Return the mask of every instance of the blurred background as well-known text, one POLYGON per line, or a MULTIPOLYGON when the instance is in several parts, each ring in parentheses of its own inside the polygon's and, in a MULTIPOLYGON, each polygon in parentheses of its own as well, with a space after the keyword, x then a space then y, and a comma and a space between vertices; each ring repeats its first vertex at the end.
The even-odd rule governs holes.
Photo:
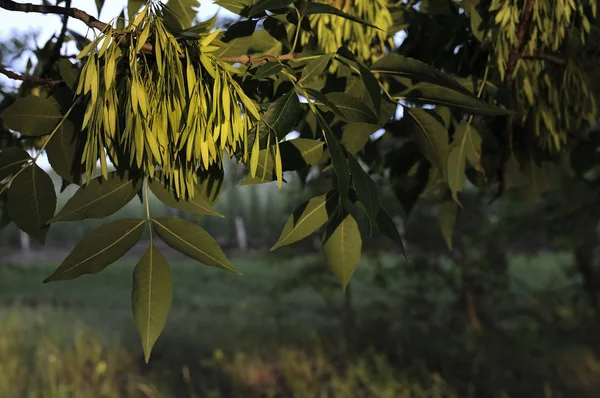
MULTIPOLYGON (((452 253, 448 250, 438 219, 438 203, 420 199, 406 221, 390 184, 379 184, 382 204, 394 217, 406 243, 407 262, 402 250, 377 232, 364 241, 361 264, 345 295, 319 252, 320 239, 316 236, 269 253, 291 212, 305 200, 325 192, 317 183, 304 187, 291 173, 282 191, 274 183, 234 188, 246 175, 243 166, 227 162, 225 187, 216 208, 225 218, 203 217, 196 220, 214 237, 243 276, 238 276, 191 261, 165 246, 160 248, 170 260, 174 281, 174 301, 169 320, 146 366, 131 316, 130 299, 133 267, 147 246, 144 242, 99 275, 85 276, 69 282, 41 284, 85 234, 108 220, 53 224, 45 246, 40 246, 11 224, 0 230, 0 397, 464 397, 600 397, 600 284, 593 278, 597 267, 596 228, 585 209, 574 212, 555 211, 568 192, 547 192, 535 208, 508 194, 492 202, 476 189, 465 187, 452 253)), ((27 65, 24 49, 34 41, 45 42, 44 31, 27 26, 11 31, 19 22, 1 14, 3 40, 0 46, 0 60, 11 65, 27 65)), ((109 218, 140 217, 146 212, 138 198, 109 218)), ((150 212, 191 218, 152 199, 150 212)), ((59 209, 76 189, 70 186, 59 195, 59 209)), ((62 180, 50 171, 59 193, 62 180)))

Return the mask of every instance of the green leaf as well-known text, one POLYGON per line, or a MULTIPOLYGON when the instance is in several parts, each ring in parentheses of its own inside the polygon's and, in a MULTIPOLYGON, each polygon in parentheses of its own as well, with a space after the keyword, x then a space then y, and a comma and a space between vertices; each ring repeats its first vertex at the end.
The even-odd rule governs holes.
POLYGON ((95 274, 100 272, 108 266, 118 260, 130 250, 141 239, 145 222, 143 219, 120 219, 101 226, 87 235, 78 243, 75 246, 71 252, 58 268, 43 282, 46 283, 52 281, 73 279, 85 274, 95 274))
POLYGON ((132 179, 121 177, 117 171, 108 173, 108 179, 106 180, 101 176, 91 180, 89 184, 82 186, 69 200, 61 210, 51 221, 51 223, 65 221, 75 221, 93 218, 97 219, 106 217, 114 213, 130 202, 140 189, 142 184, 140 179, 136 178, 132 179))
POLYGON ((315 165, 319 164, 322 158, 324 150, 324 142, 311 139, 299 138, 288 141, 285 141, 280 144, 280 149, 282 161, 282 167, 283 171, 298 170, 307 166, 308 165, 315 165))
POLYGON ((193 21, 197 14, 197 8, 200 3, 196 0, 170 0, 165 4, 164 21, 167 26, 179 28, 178 30, 186 29, 191 27, 193 21))
POLYGON ((348 213, 342 221, 334 220, 328 225, 323 247, 326 260, 334 273, 339 279, 345 292, 348 284, 360 262, 362 243, 360 232, 357 224, 354 218, 348 213))
POLYGON ((478 132, 468 122, 462 122, 456 127, 455 134, 448 159, 448 184, 451 190, 454 200, 458 201, 457 193, 462 191, 464 184, 466 161, 468 160, 471 165, 477 169, 480 169, 481 138, 478 132))
POLYGON ((340 193, 340 197, 344 200, 346 199, 350 188, 350 177, 345 154, 343 148, 326 122, 319 113, 317 114, 318 120, 323 130, 326 142, 331 155, 332 163, 337 178, 338 188, 340 193))
POLYGON ((274 181, 276 178, 275 165, 275 161, 271 147, 270 149, 259 150, 257 170, 255 177, 252 177, 250 173, 242 182, 237 185, 238 187, 246 185, 260 184, 274 181))
POLYGON ((133 274, 132 297, 132 306, 134 322, 140 336, 146 363, 148 363, 153 346, 164 328, 171 308, 173 292, 173 286, 171 270, 166 259, 160 251, 151 243, 148 249, 135 267, 133 274))
POLYGON ((29 154, 23 149, 19 147, 8 147, 3 149, 0 153, 0 181, 11 175, 15 172, 22 168, 31 158, 29 154))
POLYGON ((408 259, 404 244, 396 225, 392 218, 382 205, 380 206, 379 211, 377 215, 377 225, 379 230, 386 236, 399 246, 401 249, 408 264, 408 259))
POLYGON ((343 133, 341 143, 349 153, 355 155, 362 150, 368 141, 370 136, 382 127, 378 125, 360 122, 348 123, 343 128, 343 133))
POLYGON ((326 95, 329 100, 334 103, 344 116, 344 117, 349 123, 356 122, 360 122, 377 123, 379 119, 368 106, 358 99, 348 94, 340 92, 333 92, 326 95))
POLYGON ((346 120, 345 114, 340 111, 337 106, 324 95, 318 91, 308 88, 304 88, 304 91, 309 95, 310 99, 321 102, 321 104, 317 103, 316 105, 323 105, 343 120, 346 120))
POLYGON ((259 79, 263 79, 277 74, 283 69, 283 65, 277 62, 268 62, 258 68, 255 74, 255 78, 259 79))
POLYGON ((8 215, 18 228, 25 232, 43 244, 45 241, 49 227, 47 224, 54 213, 57 201, 53 181, 37 164, 32 164, 20 172, 14 179, 10 185, 7 193, 8 215))
POLYGON ((62 78, 70 89, 74 91, 76 88, 76 84, 78 80, 80 72, 76 65, 67 59, 61 59, 59 62, 59 68, 60 74, 62 78))
POLYGON ((252 36, 242 37, 236 38, 226 43, 221 43, 216 40, 212 43, 219 47, 219 49, 214 51, 213 54, 217 57, 237 56, 237 55, 246 53, 248 50, 252 42, 252 36))
POLYGON ((375 73, 390 74, 418 81, 426 82, 449 88, 467 95, 472 95, 466 88, 457 82, 451 77, 424 63, 415 59, 395 54, 389 54, 376 61, 371 67, 371 71, 375 73))
POLYGON ((381 89, 378 80, 374 76, 372 72, 365 66, 361 62, 357 61, 357 63, 361 76, 366 87, 374 109, 376 114, 380 113, 382 97, 381 93, 381 89))
POLYGON ((31 95, 19 99, 3 111, 0 115, 7 127, 28 136, 43 136, 51 133, 56 125, 62 117, 59 108, 53 100, 31 95))
POLYGON ((377 188, 376 184, 369 175, 362 167, 354 156, 350 154, 348 161, 352 175, 353 185, 359 200, 363 205, 369 218, 371 228, 371 232, 376 221, 379 208, 379 202, 377 188))
POLYGON ((195 187, 195 194, 200 195, 207 199, 213 206, 216 202, 223 190, 224 184, 224 170, 221 168, 213 166, 207 170, 202 171, 198 173, 198 182, 195 187))
POLYGON ((349 20, 358 23, 380 30, 377 26, 371 24, 359 18, 353 16, 342 11, 327 4, 318 3, 312 2, 308 2, 305 14, 306 16, 316 14, 330 14, 338 16, 349 20))
POLYGON ((291 4, 295 0, 258 0, 255 5, 251 8, 248 17, 252 17, 258 14, 267 10, 274 10, 284 8, 291 4))
POLYGON ((433 104, 456 108, 472 114, 477 114, 490 116, 505 115, 511 112, 504 109, 486 103, 471 94, 468 94, 434 84, 428 83, 418 83, 400 94, 403 97, 408 101, 433 104))
POLYGON ((307 237, 326 223, 338 199, 336 191, 332 190, 326 194, 310 199, 299 206, 292 214, 286 223, 278 240, 271 250, 273 251, 280 247, 291 244, 307 237))
POLYGON ((46 151, 50 165, 57 174, 65 180, 74 183, 79 183, 81 176, 80 169, 81 165, 80 158, 80 151, 78 139, 78 131, 73 122, 67 119, 49 141, 46 147, 46 151))
POLYGON ((224 217, 223 215, 212 209, 212 205, 209 200, 205 197, 196 193, 193 199, 187 200, 181 200, 176 197, 174 192, 168 188, 159 180, 154 179, 149 185, 152 192, 159 200, 170 207, 184 211, 193 213, 197 215, 211 215, 219 217, 224 217))
POLYGON ((100 14, 105 2, 104 0, 95 0, 96 5, 98 13, 98 17, 100 17, 100 14))
POLYGON ((167 244, 176 250, 204 264, 224 269, 239 274, 233 267, 217 243, 211 235, 199 226, 183 219, 171 217, 159 217, 152 220, 156 227, 156 231, 159 237, 167 244))
POLYGON ((449 249, 452 250, 453 244, 452 244, 454 229, 455 224, 458 210, 458 205, 454 200, 449 199, 441 202, 438 206, 438 217, 439 221, 440 229, 443 235, 445 241, 449 249))
POLYGON ((431 164, 438 168, 445 180, 447 176, 447 168, 449 148, 448 137, 448 133, 444 126, 433 116, 425 110, 412 108, 405 108, 406 116, 409 122, 408 126, 411 130, 412 135, 419 146, 423 154, 431 164))
POLYGON ((272 130, 276 132, 277 135, 280 139, 284 137, 290 132, 292 131, 298 120, 301 108, 298 97, 294 90, 291 91, 274 101, 269 107, 261 120, 272 130))
POLYGON ((133 22, 135 16, 143 5, 146 4, 146 0, 128 0, 127 7, 128 18, 128 22, 131 23, 133 22))
POLYGON ((236 14, 241 16, 248 17, 249 11, 254 4, 255 0, 215 0, 214 3, 236 14))
POLYGON ((194 25, 187 29, 181 31, 178 35, 182 37, 189 38, 194 38, 198 39, 200 35, 209 33, 214 27, 217 21, 217 13, 209 19, 205 21, 200 22, 194 25))
POLYGON ((301 77, 299 81, 301 83, 309 83, 319 77, 321 77, 328 66, 333 56, 332 54, 325 54, 312 60, 305 65, 302 71, 301 77))

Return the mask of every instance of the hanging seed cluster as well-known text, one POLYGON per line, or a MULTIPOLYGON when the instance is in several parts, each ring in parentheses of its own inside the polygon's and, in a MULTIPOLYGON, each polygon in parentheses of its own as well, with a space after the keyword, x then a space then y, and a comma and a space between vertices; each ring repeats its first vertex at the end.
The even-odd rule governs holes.
MULTIPOLYGON (((526 117, 531 123, 543 147, 560 149, 567 139, 567 132, 580 129, 583 124, 594 122, 597 118, 597 105, 586 74, 580 64, 574 59, 568 59, 565 65, 557 66, 536 57, 536 52, 555 54, 565 47, 572 48, 577 41, 583 46, 590 37, 591 26, 590 17, 597 18, 598 0, 536 0, 534 4, 524 53, 528 56, 519 58, 514 70, 515 88, 519 102, 525 109, 531 109, 531 114, 526 117)), ((523 11, 522 1, 514 0, 493 0, 490 7, 493 29, 488 30, 486 40, 493 44, 494 55, 500 76, 504 80, 511 54, 519 45, 518 33, 523 11)))
POLYGON ((192 197, 198 173, 216 164, 221 168, 223 152, 232 157, 236 150, 242 149, 241 161, 249 161, 248 132, 260 118, 257 108, 233 78, 238 71, 232 66, 218 60, 212 53, 219 48, 211 44, 219 32, 184 39, 176 38, 163 23, 161 5, 148 4, 136 17, 132 24, 120 32, 110 26, 78 55, 79 59, 86 58, 75 94, 84 97, 86 108, 83 124, 87 136, 82 159, 88 179, 94 174, 96 163, 99 158, 102 172, 106 177, 107 172, 105 152, 109 154, 116 166, 138 169, 151 176, 159 169, 165 181, 176 193, 178 197, 192 197))
MULTIPOLYGON (((361 60, 370 64, 385 54, 386 47, 392 48, 394 44, 392 39, 387 32, 393 23, 392 16, 387 5, 387 0, 318 0, 318 2, 325 3, 337 8, 346 13, 370 22, 381 30, 350 21, 344 18, 328 14, 317 14, 308 16, 314 35, 301 30, 300 41, 303 46, 313 43, 317 38, 320 51, 327 53, 335 53, 343 44, 361 60)), ((337 63, 332 63, 332 68, 336 67, 337 63)))

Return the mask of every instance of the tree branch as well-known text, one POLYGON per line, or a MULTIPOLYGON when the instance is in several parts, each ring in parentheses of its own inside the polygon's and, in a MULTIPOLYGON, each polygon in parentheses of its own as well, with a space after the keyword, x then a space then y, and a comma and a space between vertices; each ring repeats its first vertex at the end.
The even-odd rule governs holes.
POLYGON ((237 63, 244 64, 254 64, 261 63, 267 61, 282 61, 294 59, 297 57, 297 53, 288 53, 280 56, 266 55, 254 56, 245 54, 237 56, 225 57, 219 58, 219 60, 224 62, 233 64, 237 63))
POLYGON ((61 80, 55 80, 43 78, 39 77, 40 76, 21 75, 6 69, 2 66, 0 66, 0 74, 2 74, 13 80, 26 81, 46 86, 51 86, 58 85, 64 82, 61 80))
POLYGON ((526 0, 524 12, 517 35, 518 43, 511 54, 507 65, 506 82, 509 87, 512 87, 514 80, 514 72, 517 62, 521 57, 522 51, 525 44, 526 35, 530 24, 535 2, 535 0, 526 0))
POLYGON ((564 66, 566 63, 566 59, 559 56, 542 52, 538 50, 533 53, 535 54, 529 54, 523 51, 520 56, 522 58, 541 60, 543 60, 559 65, 564 66))
POLYGON ((37 5, 29 3, 20 3, 10 0, 0 0, 0 7, 9 11, 16 11, 28 13, 32 13, 53 14, 67 16, 81 21, 91 28, 102 30, 106 28, 109 25, 100 21, 94 17, 79 9, 75 8, 68 8, 59 6, 43 5, 37 5))

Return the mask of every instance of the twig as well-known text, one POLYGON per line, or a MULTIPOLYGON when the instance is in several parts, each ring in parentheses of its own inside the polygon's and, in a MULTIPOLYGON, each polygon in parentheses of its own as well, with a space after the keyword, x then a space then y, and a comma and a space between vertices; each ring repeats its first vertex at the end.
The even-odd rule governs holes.
POLYGON ((225 57, 219 58, 220 61, 233 64, 237 63, 244 64, 254 64, 261 63, 267 61, 274 61, 279 62, 287 60, 295 59, 299 53, 288 53, 290 54, 279 55, 281 56, 266 55, 254 56, 246 54, 241 55, 237 56, 225 57))
POLYGON ((46 86, 54 86, 62 83, 62 80, 56 80, 48 79, 37 76, 25 75, 21 75, 6 69, 2 66, 0 66, 0 74, 2 74, 13 80, 26 81, 46 86))
POLYGON ((531 59, 544 60, 562 66, 566 64, 566 59, 556 55, 545 53, 541 51, 536 51, 532 54, 529 54, 525 51, 521 53, 520 57, 526 59, 531 59))

